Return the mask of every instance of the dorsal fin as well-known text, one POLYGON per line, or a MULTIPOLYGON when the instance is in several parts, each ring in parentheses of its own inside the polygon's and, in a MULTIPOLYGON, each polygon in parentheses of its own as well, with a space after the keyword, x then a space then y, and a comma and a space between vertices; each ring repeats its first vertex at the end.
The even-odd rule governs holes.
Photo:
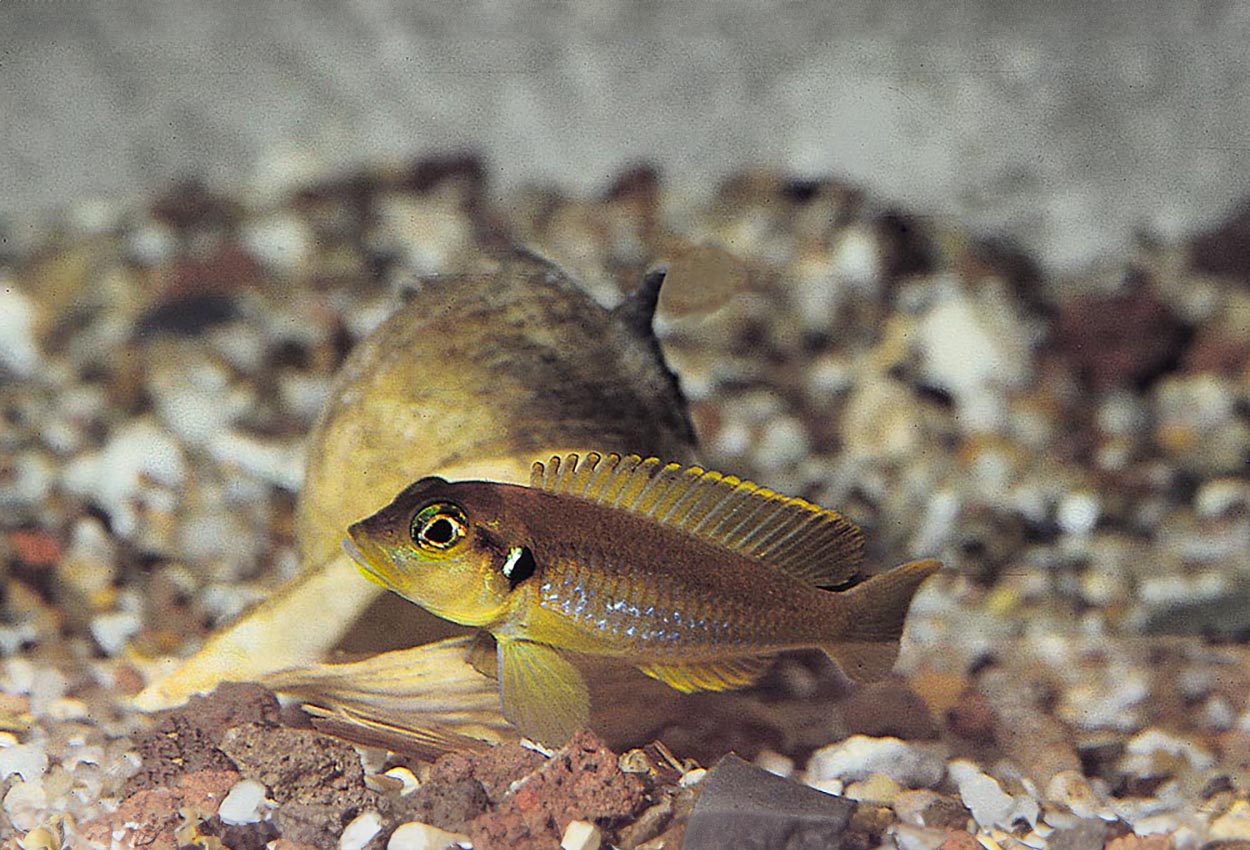
POLYGON ((574 454, 533 463, 530 486, 555 493, 589 500, 660 522, 769 565, 797 579, 822 587, 838 585, 856 576, 862 562, 863 538, 858 528, 846 518, 801 499, 784 496, 751 482, 694 466, 689 467, 634 455, 590 453, 584 457, 574 454))

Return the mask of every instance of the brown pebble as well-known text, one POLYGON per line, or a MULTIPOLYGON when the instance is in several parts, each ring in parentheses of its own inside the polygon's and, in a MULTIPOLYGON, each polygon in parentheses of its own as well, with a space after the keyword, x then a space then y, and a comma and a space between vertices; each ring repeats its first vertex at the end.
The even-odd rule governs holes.
POLYGON ((431 783, 448 782, 471 778, 479 782, 486 791, 491 801, 498 801, 504 796, 512 783, 528 775, 547 761, 542 755, 515 742, 508 742, 487 750, 478 752, 453 753, 439 759, 433 766, 427 781, 431 783))
POLYGON ((605 828, 605 839, 612 840, 610 824, 635 813, 643 805, 645 785, 640 775, 620 772, 617 756, 587 732, 577 735, 544 765, 528 777, 520 788, 500 800, 495 810, 479 817, 470 824, 469 833, 476 850, 530 850, 547 849, 558 845, 569 822, 580 819, 594 821, 605 828))
POLYGON ((994 739, 995 716, 993 709, 985 696, 974 691, 967 691, 961 698, 958 703, 946 712, 946 725, 952 733, 967 740, 982 744, 991 743, 994 739))
POLYGON ((1133 292, 1108 296, 1080 296, 1064 302, 1054 326, 1054 345, 1073 372, 1095 389, 1130 388, 1148 383, 1179 360, 1186 335, 1184 327, 1165 302, 1140 289, 1133 292))
POLYGON ((122 846, 143 847, 147 850, 177 850, 181 843, 175 833, 185 820, 181 812, 197 811, 206 814, 215 813, 222 799, 240 777, 237 772, 208 770, 187 773, 169 787, 145 788, 130 793, 112 813, 83 824, 79 832, 86 841, 108 846, 122 846), (120 831, 125 837, 117 844, 113 843, 113 836, 120 831))
POLYGON ((450 832, 465 833, 471 821, 488 810, 491 804, 490 797, 479 780, 468 777, 425 782, 414 792, 395 801, 391 810, 392 819, 399 823, 414 821, 428 824, 450 832))
POLYGON ((1146 836, 1140 836, 1131 833, 1111 839, 1105 846, 1105 850, 1171 850, 1172 846, 1171 836, 1164 834, 1154 834, 1146 836))
POLYGON ((939 850, 982 850, 981 845, 973 835, 965 831, 950 831, 949 837, 940 845, 939 850))
POLYGON ((164 787, 181 775, 201 771, 234 771, 236 764, 218 747, 227 732, 236 726, 248 723, 266 726, 276 723, 278 704, 274 696, 258 685, 227 682, 205 697, 193 697, 186 707, 167 714, 153 730, 136 743, 142 767, 127 783, 126 792, 164 787))
POLYGON ((970 815, 966 807, 955 797, 939 796, 926 806, 921 814, 925 827, 953 830, 957 831, 966 829, 970 815))
POLYGON ((18 559, 28 567, 45 568, 53 566, 61 559, 61 548, 56 539, 46 532, 38 529, 24 530, 20 529, 9 533, 9 543, 18 559))

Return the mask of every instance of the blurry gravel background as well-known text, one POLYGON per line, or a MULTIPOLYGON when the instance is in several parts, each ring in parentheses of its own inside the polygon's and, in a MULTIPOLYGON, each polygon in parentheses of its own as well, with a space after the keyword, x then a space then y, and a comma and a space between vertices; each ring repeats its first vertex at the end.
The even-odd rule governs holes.
POLYGON ((1244 0, 999 2, 992 0, 842 0, 838 2, 520 2, 497 0, 413 4, 394 0, 245 4, 192 0, 92 2, 73 0, 0 0, 0 214, 16 225, 26 213, 98 196, 141 197, 191 173, 222 189, 278 190, 323 169, 467 146, 486 154, 501 192, 523 181, 551 181, 567 191, 598 190, 622 166, 644 158, 660 166, 669 182, 696 191, 746 164, 845 178, 925 213, 954 214, 965 226, 1013 235, 1055 268, 1070 269, 1101 257, 1121 257, 1138 227, 1175 237, 1219 219, 1250 187, 1250 6, 1244 0))

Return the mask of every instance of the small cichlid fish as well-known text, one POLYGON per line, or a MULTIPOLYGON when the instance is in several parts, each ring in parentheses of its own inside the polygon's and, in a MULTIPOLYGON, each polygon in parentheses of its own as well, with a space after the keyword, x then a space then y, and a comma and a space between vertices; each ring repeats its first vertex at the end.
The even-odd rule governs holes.
POLYGON ((910 563, 841 591, 821 590, 847 584, 857 578, 864 545, 858 527, 838 514, 728 475, 656 460, 591 453, 534 463, 530 487, 482 481, 449 482, 433 476, 416 481, 376 514, 351 526, 344 547, 367 577, 445 619, 486 630, 495 637, 503 713, 522 733, 544 744, 558 746, 589 720, 589 694, 582 675, 561 651, 618 657, 682 692, 747 687, 763 673, 775 652, 819 647, 856 681, 883 677, 893 665, 904 620, 915 590, 941 566, 933 560, 910 563))

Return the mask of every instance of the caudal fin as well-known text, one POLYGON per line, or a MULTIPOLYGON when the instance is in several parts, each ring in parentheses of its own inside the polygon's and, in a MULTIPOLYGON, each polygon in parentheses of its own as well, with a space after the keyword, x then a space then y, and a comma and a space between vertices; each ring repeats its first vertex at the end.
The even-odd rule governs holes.
POLYGON ((941 568, 940 563, 932 559, 910 563, 870 578, 846 591, 838 593, 838 601, 849 607, 845 635, 836 642, 822 647, 847 676, 858 682, 875 681, 889 674, 897 657, 899 642, 912 598, 922 582, 941 568))

